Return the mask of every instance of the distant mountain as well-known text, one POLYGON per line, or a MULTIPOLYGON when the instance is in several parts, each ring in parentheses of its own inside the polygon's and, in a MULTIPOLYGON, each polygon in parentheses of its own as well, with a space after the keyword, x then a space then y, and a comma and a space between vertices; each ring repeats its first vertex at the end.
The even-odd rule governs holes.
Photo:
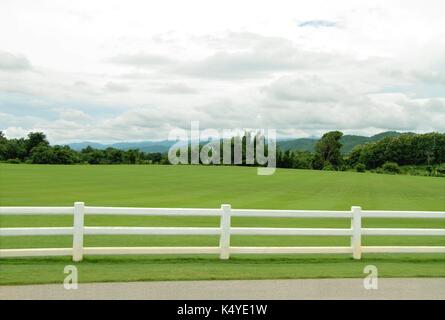
POLYGON ((371 141, 373 142, 381 140, 384 138, 389 137, 397 137, 403 134, 395 131, 385 131, 387 132, 383 132, 370 137, 371 141))
MULTIPOLYGON (((401 135, 401 133, 393 131, 386 131, 388 132, 383 132, 370 137, 355 135, 345 135, 341 138, 341 142, 343 145, 341 151, 344 155, 348 153, 357 145, 381 140, 387 137, 393 137, 401 135)), ((282 150, 303 151, 314 151, 318 139, 314 138, 302 138, 293 140, 277 141, 277 148, 282 150)))
POLYGON ((85 142, 73 143, 67 145, 74 150, 79 151, 89 146, 90 146, 97 149, 106 149, 107 146, 103 144, 94 142, 90 142, 86 141, 85 142))
POLYGON ((298 138, 300 139, 296 139, 281 141, 277 141, 277 148, 281 149, 282 150, 288 150, 309 151, 313 151, 316 143, 319 140, 315 138, 298 138))
POLYGON ((154 141, 132 142, 123 142, 108 144, 104 144, 92 142, 88 142, 72 143, 68 145, 73 149, 79 151, 89 146, 98 149, 105 149, 110 147, 122 150, 137 149, 141 151, 148 152, 165 152, 176 142, 172 141, 164 140, 162 141, 154 141))
MULTIPOLYGON (((68 145, 73 149, 79 151, 89 146, 99 149, 105 149, 109 147, 123 150, 136 149, 146 152, 167 152, 172 145, 177 143, 173 141, 163 140, 161 141, 124 142, 109 144, 104 144, 93 142, 88 142, 72 143, 68 145)), ((394 131, 386 131, 388 132, 383 132, 370 137, 355 135, 344 135, 341 140, 343 146, 341 151, 345 154, 349 152, 357 145, 381 140, 386 137, 398 136, 402 134, 394 131)), ((314 151, 315 145, 318 140, 317 138, 301 138, 297 139, 282 139, 277 141, 277 148, 282 150, 303 151, 314 151)))
POLYGON ((111 147, 123 150, 135 149, 139 149, 140 151, 149 152, 166 152, 172 145, 176 143, 177 142, 173 141, 164 140, 162 141, 154 141, 132 142, 127 142, 115 143, 109 146, 111 146, 111 147))

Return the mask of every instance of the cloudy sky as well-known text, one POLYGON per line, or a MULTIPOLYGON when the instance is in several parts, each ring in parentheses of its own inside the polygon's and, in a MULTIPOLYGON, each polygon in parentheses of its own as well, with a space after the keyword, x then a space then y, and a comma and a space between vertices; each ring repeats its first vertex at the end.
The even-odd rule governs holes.
POLYGON ((102 142, 165 139, 173 128, 190 128, 190 121, 200 121, 201 128, 276 128, 280 136, 297 137, 317 136, 328 130, 339 129, 346 133, 370 135, 385 130, 425 132, 430 131, 445 131, 445 0, 328 1, 188 0, 139 1, 127 0, 80 1, 2 0, 0 7, 0 128, 9 137, 20 137, 32 130, 45 131, 53 144, 85 140, 102 142))

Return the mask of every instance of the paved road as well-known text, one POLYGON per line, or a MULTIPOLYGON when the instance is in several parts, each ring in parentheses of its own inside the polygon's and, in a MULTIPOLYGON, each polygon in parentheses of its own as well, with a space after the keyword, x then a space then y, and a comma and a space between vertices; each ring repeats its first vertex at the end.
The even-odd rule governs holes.
POLYGON ((186 299, 304 299, 445 299, 445 278, 424 279, 420 278, 413 278, 409 279, 378 279, 378 290, 364 290, 363 279, 307 279, 285 280, 256 280, 226 281, 181 281, 159 282, 99 283, 79 284, 78 290, 65 290, 62 284, 19 286, 0 286, 0 299, 159 299, 163 300, 186 299))

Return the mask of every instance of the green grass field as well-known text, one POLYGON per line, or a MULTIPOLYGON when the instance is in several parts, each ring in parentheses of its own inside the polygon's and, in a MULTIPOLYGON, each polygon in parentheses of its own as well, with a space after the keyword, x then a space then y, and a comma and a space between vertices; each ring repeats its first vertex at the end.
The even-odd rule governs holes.
MULTIPOLYGON (((352 205, 360 205, 363 209, 414 210, 445 211, 445 179, 440 178, 364 173, 278 169, 273 176, 257 176, 255 168, 237 167, 108 165, 104 166, 10 165, 0 164, 0 205, 5 206, 70 206, 76 201, 84 201, 87 205, 145 207, 192 207, 215 208, 228 202, 234 208, 302 209, 349 210, 352 205)), ((234 256, 228 261, 221 261, 215 256, 88 256, 78 265, 80 282, 107 281, 202 279, 320 278, 333 277, 362 277, 364 265, 373 264, 379 268, 379 275, 386 277, 445 277, 445 254, 368 254, 360 261, 353 261, 349 255, 297 255, 234 256)), ((69 257, 0 259, 0 284, 17 284, 62 282, 65 275, 63 271, 64 266, 72 263, 69 257)), ((210 236, 85 236, 85 246, 217 246, 219 238, 210 236)), ((211 217, 158 217, 86 216, 86 226, 218 226, 219 219, 211 217)), ((233 236, 231 243, 235 246, 349 246, 349 237, 233 236)), ((232 225, 248 227, 349 227, 350 223, 347 219, 303 219, 235 218, 232 225)), ((71 247, 71 236, 0 237, 0 248, 71 247)), ((61 226, 72 226, 72 217, 68 216, 0 216, 0 227, 61 226)), ((445 228, 445 221, 422 219, 364 219, 364 227, 445 228)), ((445 237, 364 237, 363 245, 445 245, 445 237)))

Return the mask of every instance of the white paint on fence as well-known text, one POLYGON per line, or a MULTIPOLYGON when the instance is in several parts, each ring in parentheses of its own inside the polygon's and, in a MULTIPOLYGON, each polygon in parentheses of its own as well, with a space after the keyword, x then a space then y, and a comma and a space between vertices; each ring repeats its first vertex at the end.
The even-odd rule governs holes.
POLYGON ((103 215, 131 215, 154 216, 216 216, 220 217, 221 213, 220 209, 207 209, 199 208, 195 209, 191 208, 137 208, 115 207, 85 207, 86 214, 103 215))
POLYGON ((67 255, 72 255, 74 261, 81 261, 85 255, 162 254, 219 254, 220 259, 229 259, 231 254, 317 254, 352 253, 353 259, 361 259, 361 253, 445 253, 445 246, 361 246, 361 236, 381 236, 385 235, 398 236, 445 236, 445 229, 391 228, 362 228, 361 223, 362 218, 412 218, 445 219, 445 212, 409 211, 362 211, 361 207, 353 206, 350 211, 290 210, 268 210, 232 209, 229 204, 222 205, 220 209, 140 208, 92 207, 85 206, 83 202, 76 202, 73 207, 0 207, 0 215, 72 214, 74 218, 73 227, 4 228, 0 228, 0 236, 61 235, 73 235, 73 248, 4 249, 0 249, 0 257, 54 256, 67 255), (83 247, 83 241, 84 235, 219 235, 220 239, 219 247, 83 247), (95 215, 135 215, 158 216, 221 216, 220 227, 210 228, 204 227, 88 227, 84 225, 84 214, 95 215), (230 235, 263 235, 286 236, 347 236, 351 238, 351 246, 347 247, 230 247, 230 235), (231 227, 231 220, 232 216, 239 217, 310 218, 346 218, 351 219, 351 228, 346 229, 328 228, 249 228, 231 227))
POLYGON ((74 249, 70 248, 35 248, 31 249, 0 249, 0 258, 15 257, 23 257, 44 256, 67 256, 72 255, 74 249))
POLYGON ((37 227, 35 228, 0 228, 0 236, 27 236, 48 235, 73 235, 73 227, 37 227))
POLYGON ((243 217, 262 217, 285 218, 351 218, 351 213, 347 211, 334 211, 312 210, 268 210, 246 209, 232 209, 232 216, 243 217))
POLYGON ((84 202, 75 202, 74 206, 74 210, 73 235, 73 261, 82 261, 83 257, 83 247, 84 225, 84 202))
POLYGON ((230 232, 234 235, 264 235, 287 236, 350 236, 353 232, 349 229, 322 228, 240 228, 232 227, 230 232))
POLYGON ((218 235, 221 233, 219 228, 193 227, 84 227, 84 235, 218 235))
POLYGON ((353 206, 351 209, 352 213, 351 228, 352 233, 351 242, 352 251, 353 259, 361 259, 361 207, 357 206, 353 206))
POLYGON ((230 244, 231 222, 231 206, 227 204, 223 204, 221 207, 221 218, 220 227, 221 231, 220 240, 220 259, 224 260, 229 259, 230 255, 230 244))
POLYGON ((418 211, 383 211, 367 210, 362 212, 362 218, 425 218, 427 219, 432 218, 445 219, 445 212, 418 211))
POLYGON ((0 207, 0 215, 73 215, 73 207, 0 207))
POLYGON ((422 228, 420 229, 414 228, 363 228, 361 234, 369 236, 380 236, 384 235, 397 236, 420 236, 424 235, 433 236, 445 236, 445 229, 430 229, 422 228))

